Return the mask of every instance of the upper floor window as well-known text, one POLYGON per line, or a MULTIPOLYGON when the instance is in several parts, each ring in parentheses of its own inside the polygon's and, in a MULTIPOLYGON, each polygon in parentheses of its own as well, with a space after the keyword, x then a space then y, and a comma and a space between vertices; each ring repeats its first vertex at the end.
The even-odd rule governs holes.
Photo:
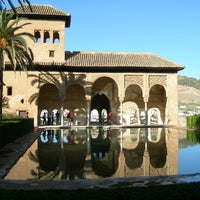
POLYGON ((49 57, 54 57, 54 55, 55 51, 51 50, 49 52, 49 57))
POLYGON ((56 31, 54 30, 52 35, 50 30, 43 30, 45 31, 39 30, 34 30, 34 36, 36 40, 36 43, 50 43, 52 42, 54 44, 59 44, 60 42, 60 35, 59 31, 56 31))
POLYGON ((41 36, 40 31, 36 31, 34 32, 34 36, 36 39, 36 43, 40 43, 41 41, 41 36))
POLYGON ((49 31, 45 31, 44 34, 44 43, 50 43, 50 36, 49 31))
POLYGON ((12 94, 12 86, 8 86, 7 89, 7 96, 11 96, 12 94))
POLYGON ((56 44, 60 43, 60 39, 58 31, 54 31, 53 34, 53 43, 56 44))

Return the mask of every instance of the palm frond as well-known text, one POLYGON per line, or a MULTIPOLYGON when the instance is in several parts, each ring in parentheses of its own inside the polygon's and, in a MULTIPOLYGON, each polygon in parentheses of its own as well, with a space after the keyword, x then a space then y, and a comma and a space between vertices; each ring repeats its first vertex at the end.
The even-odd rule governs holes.
POLYGON ((23 20, 21 19, 23 18, 18 18, 13 20, 13 14, 6 14, 6 10, 3 10, 3 11, 0 16, 0 25, 1 23, 0 30, 0 39, 2 42, 1 46, 0 46, 7 55, 11 65, 15 71, 17 67, 20 69, 26 70, 28 66, 32 66, 33 60, 33 53, 28 44, 26 40, 27 39, 31 39, 29 40, 35 41, 35 38, 31 33, 27 32, 19 32, 18 30, 22 29, 25 26, 31 24, 29 23, 24 23, 18 26, 18 22, 23 20))
MULTIPOLYGON (((29 0, 18 0, 18 4, 23 8, 24 8, 24 4, 28 4, 30 10, 32 11, 32 9, 31 4, 29 0)), ((14 12, 15 15, 17 15, 17 12, 12 0, 6 0, 11 8, 14 12)), ((3 5, 5 5, 5 0, 0 0, 0 10, 4 9, 3 8, 3 5)))

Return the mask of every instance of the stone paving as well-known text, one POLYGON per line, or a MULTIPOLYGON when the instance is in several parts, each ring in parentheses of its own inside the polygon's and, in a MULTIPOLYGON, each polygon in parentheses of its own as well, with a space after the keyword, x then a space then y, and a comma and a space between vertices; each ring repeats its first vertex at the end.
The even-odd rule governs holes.
POLYGON ((4 148, 0 149, 0 189, 21 189, 26 190, 37 189, 41 190, 48 189, 65 189, 71 190, 75 189, 108 188, 135 187, 146 187, 152 185, 162 185, 182 183, 195 182, 200 182, 200 174, 183 175, 175 176, 170 176, 148 177, 142 177, 120 178, 113 178, 95 179, 87 180, 89 179, 67 180, 40 181, 38 180, 28 181, 12 180, 5 180, 3 179, 8 172, 20 157, 24 154, 27 149, 33 142, 38 136, 38 134, 42 129, 35 129, 33 132, 21 138, 14 141, 14 142, 7 145, 4 148))

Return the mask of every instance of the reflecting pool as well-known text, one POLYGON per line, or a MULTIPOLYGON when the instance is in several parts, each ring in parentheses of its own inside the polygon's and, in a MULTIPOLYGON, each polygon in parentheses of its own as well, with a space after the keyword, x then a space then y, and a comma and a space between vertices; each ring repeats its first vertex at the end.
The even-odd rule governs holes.
POLYGON ((200 147, 199 143, 200 139, 200 133, 189 131, 170 128, 124 128, 94 127, 95 128, 81 129, 51 129, 42 131, 38 138, 10 171, 4 179, 29 180, 38 180, 81 179, 111 178, 145 176, 161 176, 183 174, 200 173, 200 163, 199 159, 200 147))

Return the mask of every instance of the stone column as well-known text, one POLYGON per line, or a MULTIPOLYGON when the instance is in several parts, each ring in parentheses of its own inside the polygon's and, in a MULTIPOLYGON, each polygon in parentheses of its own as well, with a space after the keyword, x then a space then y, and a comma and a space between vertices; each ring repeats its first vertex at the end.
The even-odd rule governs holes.
POLYGON ((143 156, 143 163, 144 167, 143 165, 144 171, 144 176, 149 176, 150 174, 150 168, 149 170, 150 166, 150 162, 149 153, 147 150, 145 150, 143 156))
POLYGON ((86 101, 86 107, 87 105, 86 112, 86 125, 89 126, 90 118, 90 101, 88 98, 86 101))
POLYGON ((120 104, 120 125, 123 125, 123 99, 125 99, 121 97, 119 98, 120 104))
POLYGON ((145 125, 149 124, 148 123, 148 105, 147 107, 148 101, 148 97, 144 97, 143 99, 145 104, 145 125))
POLYGON ((64 125, 63 114, 63 102, 60 109, 60 117, 59 115, 60 119, 60 123, 62 127, 64 125))
POLYGON ((143 162, 144 176, 149 176, 150 174, 150 159, 148 149, 148 130, 146 127, 145 134, 145 148, 143 156, 143 162))
POLYGON ((168 126, 168 98, 166 96, 166 100, 165 113, 165 121, 164 119, 163 124, 167 124, 168 126))
MULTIPOLYGON (((83 87, 85 87, 86 96, 85 94, 86 102, 86 125, 89 126, 90 118, 90 108, 92 96, 92 87, 88 86, 90 87, 87 86, 87 84, 83 87)), ((88 75, 86 78, 86 83, 88 80, 88 75)))

